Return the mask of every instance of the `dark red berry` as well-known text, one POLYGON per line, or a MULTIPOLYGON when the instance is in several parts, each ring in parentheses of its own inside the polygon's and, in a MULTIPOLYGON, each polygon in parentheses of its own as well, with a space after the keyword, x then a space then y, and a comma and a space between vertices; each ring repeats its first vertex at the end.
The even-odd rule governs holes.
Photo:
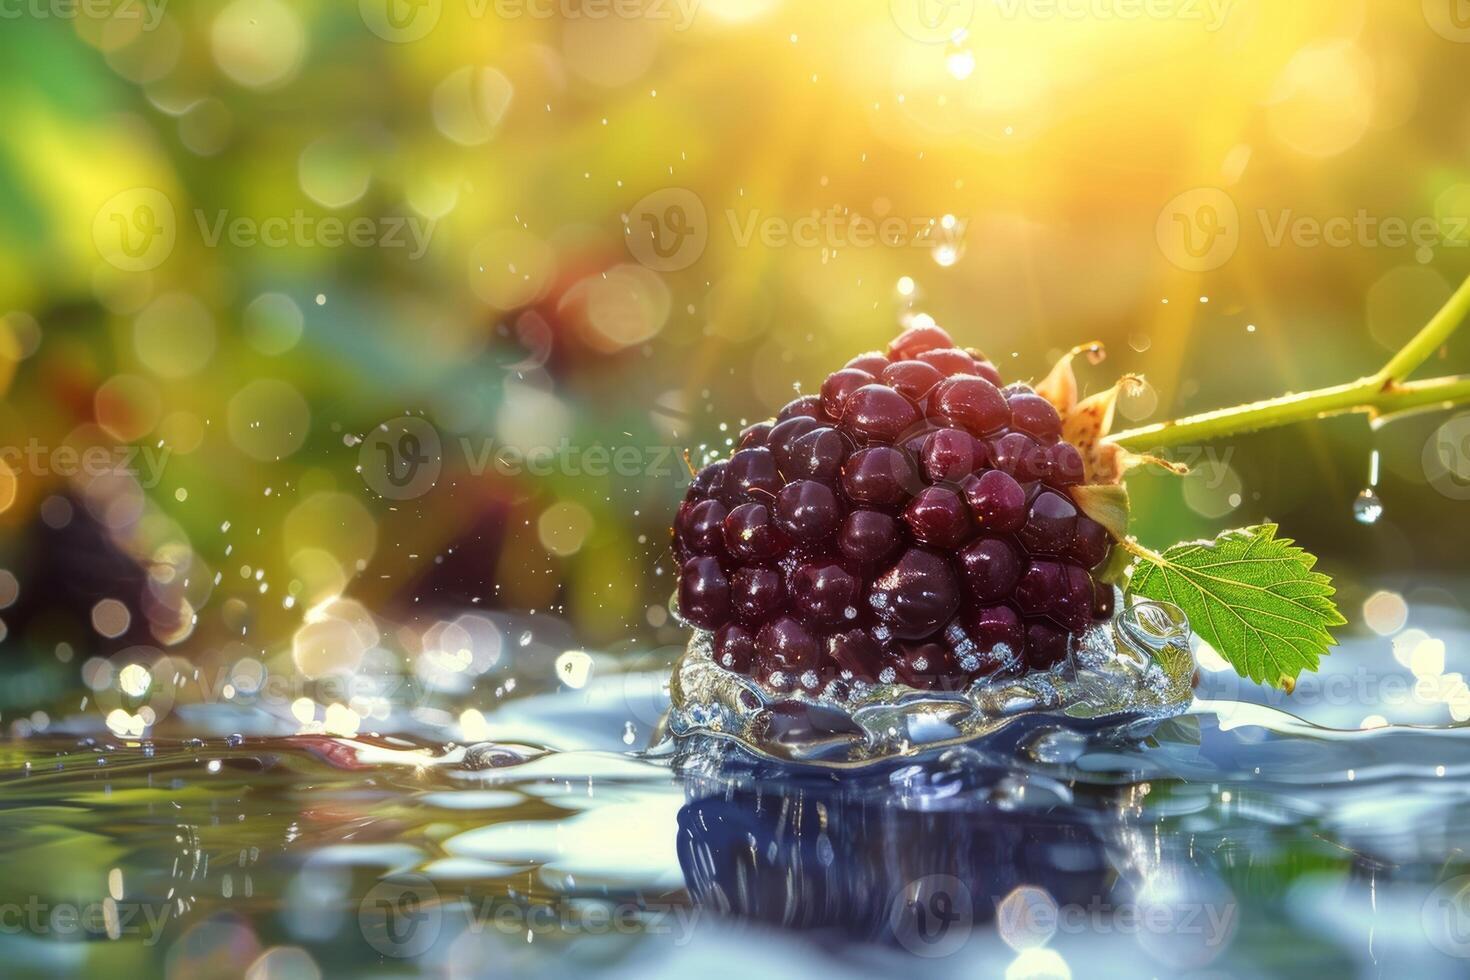
POLYGON ((879 379, 884 384, 893 388, 913 402, 921 401, 945 376, 931 365, 918 360, 894 362, 884 369, 879 379))
POLYGON ((840 426, 861 443, 891 442, 920 420, 920 414, 913 404, 896 390, 885 385, 869 384, 855 390, 848 396, 840 426))
POLYGON ((994 384, 981 378, 961 376, 944 380, 933 391, 931 397, 931 414, 941 417, 975 435, 983 435, 998 431, 1009 423, 1009 411, 1006 401, 994 384))
POLYGON ((686 562, 681 571, 679 585, 679 613, 684 620, 707 630, 717 629, 728 621, 731 609, 729 584, 719 562, 712 557, 698 556, 686 562))
POLYGON ((839 536, 838 545, 843 554, 852 561, 862 564, 874 564, 886 558, 893 552, 900 540, 900 530, 897 521, 890 515, 879 511, 860 509, 850 512, 844 522, 839 536))
POLYGON ((846 363, 844 367, 864 371, 876 377, 885 369, 890 362, 886 354, 875 351, 857 355, 846 363))
POLYGON ((981 538, 965 546, 958 554, 958 563, 971 596, 982 603, 994 603, 1009 597, 1013 593, 1022 574, 1023 562, 1011 545, 999 538, 981 538))
POLYGON ((833 625, 855 617, 857 613, 855 605, 859 598, 860 584, 856 577, 838 565, 829 563, 812 563, 801 566, 792 579, 792 602, 797 613, 809 622, 820 625, 833 625))
POLYGON ((920 456, 922 470, 925 478, 931 482, 958 482, 975 471, 986 462, 987 452, 984 443, 963 430, 952 428, 942 428, 930 433, 925 437, 920 456))
POLYGON ((873 373, 853 368, 844 368, 829 375, 821 386, 821 401, 824 412, 830 418, 841 419, 850 394, 863 386, 875 383, 877 379, 873 373))
POLYGON ((1012 419, 1012 425, 1015 429, 1026 432, 1047 442, 1060 436, 1062 426, 1060 415, 1050 402, 1038 395, 1032 393, 1013 396, 1008 401, 1012 419))
POLYGON ((684 527, 683 542, 689 552, 704 555, 719 555, 723 549, 723 523, 727 515, 727 509, 717 500, 704 500, 692 507, 684 527))
POLYGON ((775 456, 769 448, 760 447, 741 450, 734 454, 726 467, 722 497, 727 506, 734 507, 748 501, 770 501, 783 484, 775 456))
POLYGON ((723 542, 728 553, 738 559, 755 562, 762 562, 776 558, 790 546, 786 536, 777 525, 770 506, 759 503, 747 503, 734 508, 723 520, 723 542))
POLYGON ((991 651, 999 646, 1006 646, 1008 654, 1019 657, 1026 644, 1026 635, 1017 612, 1007 605, 990 605, 970 611, 964 618, 964 625, 972 640, 981 651, 991 651))
POLYGON ((918 354, 915 359, 933 367, 944 377, 975 374, 975 360, 966 352, 957 348, 950 347, 932 349, 918 354))
POLYGON ((1008 533, 1019 530, 1027 521, 1026 491, 1015 478, 1000 470, 987 470, 962 483, 963 491, 979 528, 985 532, 1008 533))
POLYGON ((875 681, 882 668, 880 646, 868 631, 860 628, 856 628, 833 634, 827 641, 827 655, 840 672, 844 672, 854 679, 875 681))
POLYGON ((879 619, 891 629, 893 636, 900 639, 921 639, 942 627, 958 608, 960 597, 958 582, 948 562, 938 553, 913 546, 876 579, 869 594, 869 604, 879 619))
POLYGON ((895 361, 913 359, 919 354, 934 349, 954 347, 952 338, 944 329, 935 325, 921 325, 908 328, 888 345, 888 358, 895 361))
POLYGON ((1094 598, 1094 588, 1092 579, 1085 569, 1079 565, 1064 565, 1065 584, 1053 607, 1052 617, 1069 631, 1080 632, 1086 629, 1092 618, 1092 606, 1094 598))
POLYGON ((888 660, 899 680, 912 687, 922 690, 952 690, 962 687, 964 678, 957 676, 958 672, 950 647, 931 642, 902 647, 888 660))
POLYGON ((780 471, 787 480, 812 479, 830 483, 837 480, 851 447, 847 438, 839 430, 829 427, 820 427, 795 439, 786 454, 780 471))
POLYGON ((770 568, 752 566, 738 569, 730 577, 731 599, 733 614, 741 621, 754 626, 762 625, 785 606, 785 590, 781 574, 770 568))
POLYGON ((891 446, 875 446, 855 452, 846 462, 842 471, 842 487, 847 498, 855 504, 881 509, 895 509, 906 503, 922 486, 916 469, 908 454, 891 446))
POLYGON ((1031 616, 1050 613, 1066 588, 1066 573, 1063 565, 1056 561, 1041 559, 1031 562, 1022 575, 1015 589, 1014 597, 1022 613, 1031 616))
POLYGON ((727 462, 719 461, 708 465, 699 471, 691 483, 686 499, 697 500, 718 496, 722 486, 727 462))
POLYGON ((974 373, 984 379, 999 387, 1003 382, 1000 372, 991 362, 982 358, 976 358, 974 373))
POLYGON ((818 420, 825 420, 822 410, 820 397, 816 395, 804 395, 796 398, 786 404, 777 415, 776 420, 779 423, 795 417, 808 417, 818 420))
POLYGON ((826 540, 836 532, 842 517, 841 508, 832 489, 816 481, 806 480, 788 484, 777 494, 775 507, 777 524, 795 541, 804 544, 814 544, 826 540))
POLYGON ((1059 663, 1067 657, 1070 638, 1068 633, 1053 623, 1042 620, 1026 622, 1026 660, 1029 667, 1038 670, 1046 670, 1059 663))
POLYGON ((1113 614, 1115 591, 1088 571, 1106 564, 1114 542, 1100 524, 1077 511, 1069 489, 1086 479, 1081 452, 1061 438, 1057 411, 1025 384, 1006 385, 981 351, 956 348, 948 333, 928 325, 908 331, 885 354, 861 354, 827 380, 821 395, 802 395, 783 408, 777 420, 744 427, 732 458, 704 466, 691 483, 672 524, 672 550, 679 563, 678 612, 689 624, 713 632, 712 657, 723 667, 750 677, 774 692, 845 695, 857 681, 891 683, 932 690, 961 690, 977 680, 999 683, 1028 669, 1047 669, 1064 660, 1076 637, 1113 614))
POLYGON ((754 635, 744 627, 731 623, 721 628, 716 634, 714 641, 714 660, 724 668, 740 673, 748 673, 755 656, 756 648, 754 635))
POLYGON ((970 537, 973 531, 973 526, 967 506, 957 493, 947 488, 935 486, 926 488, 916 495, 906 508, 903 517, 915 540, 939 549, 954 549, 970 537))
POLYGON ((1084 462, 1080 453, 1074 446, 1064 441, 1060 441, 1046 449, 1049 457, 1047 471, 1043 478, 1051 485, 1063 488, 1081 484, 1085 478, 1084 462))
POLYGON ((939 427, 933 425, 926 419, 922 419, 899 437, 897 447, 902 449, 912 458, 916 460, 920 459, 929 438, 939 427))
POLYGON ((766 446, 768 438, 774 426, 773 421, 763 421, 748 426, 741 431, 736 450, 766 446))
POLYGON ((1050 462, 1047 452, 1031 437, 1023 433, 1010 432, 992 441, 989 446, 991 463, 996 468, 1014 476, 1021 481, 1032 481, 1041 479, 1048 471, 1050 462))
POLYGON ((1076 522, 1074 539, 1068 555, 1079 564, 1089 569, 1094 568, 1103 563, 1111 554, 1112 540, 1111 535, 1102 525, 1083 514, 1079 514, 1076 522))
POLYGON ((1071 500, 1062 494, 1052 490, 1042 490, 1031 504, 1026 523, 1018 533, 1018 539, 1031 553, 1064 554, 1074 542, 1078 512, 1071 500))
POLYGON ((798 416, 775 425, 768 437, 766 447, 772 452, 779 470, 783 472, 792 466, 792 454, 795 450, 795 444, 803 436, 827 426, 807 416, 798 416))
POLYGON ((783 615, 764 626, 758 633, 756 643, 758 653, 767 669, 784 671, 794 675, 815 668, 819 662, 820 648, 814 636, 796 619, 788 615, 783 615))

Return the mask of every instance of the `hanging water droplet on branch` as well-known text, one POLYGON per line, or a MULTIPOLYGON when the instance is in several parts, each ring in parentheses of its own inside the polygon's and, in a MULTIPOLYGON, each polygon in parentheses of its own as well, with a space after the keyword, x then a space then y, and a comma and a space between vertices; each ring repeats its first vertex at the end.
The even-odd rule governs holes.
POLYGON ((1356 497, 1353 504, 1353 515, 1359 523, 1367 525, 1375 524, 1382 516, 1384 508, 1383 503, 1376 490, 1379 477, 1379 450, 1373 449, 1370 458, 1368 484, 1356 497))

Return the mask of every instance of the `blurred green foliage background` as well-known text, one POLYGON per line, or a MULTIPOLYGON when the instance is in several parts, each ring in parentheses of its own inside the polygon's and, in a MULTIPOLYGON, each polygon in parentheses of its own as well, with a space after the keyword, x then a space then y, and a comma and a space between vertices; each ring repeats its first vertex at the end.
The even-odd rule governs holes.
MULTIPOLYGON (((1145 374, 1149 387, 1121 406, 1124 426, 1346 380, 1375 369, 1470 272, 1470 118, 1462 92, 1470 32, 1447 3, 1327 2, 796 0, 225 0, 88 3, 16 0, 0 11, 0 65, 8 111, 0 139, 0 444, 8 448, 0 484, 0 653, 33 669, 0 708, 73 685, 86 658, 141 646, 196 663, 291 652, 309 673, 340 644, 421 650, 441 617, 470 606, 564 617, 581 645, 673 643, 666 526, 688 476, 680 452, 701 458, 859 351, 883 344, 906 319, 927 314, 1020 380, 1040 376, 1065 348, 1098 338, 1111 356, 1083 378, 1096 391, 1125 371, 1145 374)), ((1333 420, 1175 454, 1196 468, 1190 478, 1135 477, 1137 532, 1155 545, 1270 516, 1321 557, 1352 603, 1357 578, 1464 565, 1463 502, 1425 455, 1443 415, 1370 432, 1362 419, 1333 420), (1374 446, 1382 451, 1384 519, 1365 527, 1350 516, 1374 446)), ((1463 337, 1430 370, 1468 364, 1463 337)))

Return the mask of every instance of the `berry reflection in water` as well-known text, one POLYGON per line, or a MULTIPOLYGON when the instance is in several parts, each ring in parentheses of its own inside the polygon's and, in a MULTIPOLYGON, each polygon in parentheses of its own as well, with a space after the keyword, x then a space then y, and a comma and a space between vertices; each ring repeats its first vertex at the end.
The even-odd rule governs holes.
MULTIPOLYGON (((1079 508, 1073 490, 1099 477, 1095 463, 1064 437, 1064 419, 1052 402, 1026 384, 1004 384, 994 365, 977 350, 957 348, 945 330, 928 325, 908 329, 882 353, 861 354, 826 379, 819 394, 796 398, 773 420, 746 428, 731 459, 712 463, 697 474, 674 522, 673 549, 679 565, 677 613, 699 632, 684 661, 684 693, 710 706, 723 700, 708 694, 704 664, 742 682, 728 706, 737 715, 779 704, 835 707, 837 716, 818 722, 803 708, 804 724, 848 725, 873 752, 872 739, 850 709, 873 711, 921 693, 927 705, 946 704, 953 724, 986 727, 975 715, 1016 713, 982 692, 1010 692, 999 699, 1055 709, 1086 695, 1077 680, 1114 664, 1136 685, 1148 666, 1154 693, 1178 687, 1169 666, 1191 676, 1186 626, 1176 611, 1148 603, 1129 612, 1129 623, 1169 624, 1140 646, 1112 625, 1116 591, 1104 575, 1115 543, 1107 528, 1079 508), (1160 648, 1173 652, 1165 668, 1154 662, 1160 648)), ((1110 712, 1120 710, 1119 672, 1106 685, 1110 712)), ((752 718, 728 717, 725 730, 751 733, 752 718)), ((1149 704, 1149 713, 1181 710, 1169 699, 1149 704)), ((707 723, 685 711, 676 721, 703 730, 707 723)), ((907 722, 895 727, 897 743, 911 742, 907 722)))

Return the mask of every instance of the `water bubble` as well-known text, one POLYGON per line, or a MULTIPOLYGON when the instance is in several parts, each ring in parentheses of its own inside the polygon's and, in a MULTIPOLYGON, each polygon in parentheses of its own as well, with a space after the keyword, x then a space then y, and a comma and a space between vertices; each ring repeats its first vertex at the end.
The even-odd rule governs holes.
POLYGON ((555 663, 556 674, 561 682, 574 689, 581 689, 586 685, 593 668, 592 657, 583 651, 577 650, 570 650, 560 654, 555 663))
POLYGON ((1375 524, 1383 514, 1384 507, 1381 499, 1372 487, 1365 487, 1357 496, 1353 503, 1353 511, 1354 517, 1359 523, 1367 525, 1375 524))

